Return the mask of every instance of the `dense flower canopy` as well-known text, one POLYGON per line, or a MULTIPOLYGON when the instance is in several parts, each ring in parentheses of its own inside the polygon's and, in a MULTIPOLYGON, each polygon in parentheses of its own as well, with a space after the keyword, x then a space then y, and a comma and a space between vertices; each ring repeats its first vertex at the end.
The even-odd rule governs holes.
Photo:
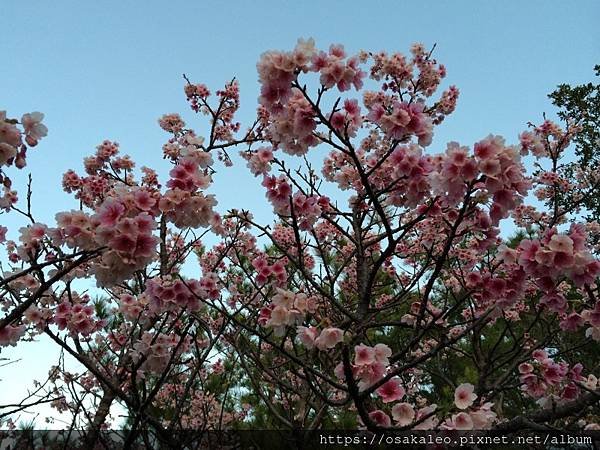
POLYGON ((598 409, 581 410, 599 401, 594 361, 600 336, 598 222, 581 220, 579 202, 564 204, 559 194, 600 180, 591 169, 575 179, 565 179, 558 169, 580 127, 569 121, 564 129, 548 120, 519 134, 516 146, 493 134, 469 146, 450 141, 442 152, 432 151, 436 127, 454 111, 460 92, 455 86, 438 92, 447 71, 422 44, 412 45, 409 54, 362 51, 352 56, 339 44, 320 51, 312 39, 300 40, 294 50, 264 52, 257 65, 260 88, 256 120, 244 128, 235 118, 241 100, 236 79, 214 92, 187 79, 184 92, 191 109, 208 122, 203 131, 194 131, 178 113, 165 114, 157 123, 169 136, 162 153, 172 166, 167 175, 137 164, 114 142, 104 140, 84 162, 84 173, 69 169, 61 180, 65 191, 75 197, 80 208, 57 212, 55 223, 37 223, 32 212, 19 209, 7 172, 25 165, 26 151, 47 134, 41 113, 25 114, 19 121, 0 114, 0 173, 5 189, 0 208, 27 216, 30 224, 16 231, 0 227, 9 265, 0 280, 4 316, 0 321, 0 346, 9 346, 43 333, 81 364, 81 373, 72 374, 59 365, 51 369, 45 395, 59 411, 72 413, 74 424, 96 428, 112 426, 110 406, 122 405, 133 433, 148 429, 167 441, 173 429, 199 430, 238 427, 309 428, 348 427, 416 429, 514 429, 525 420, 540 426, 571 423, 578 428, 597 429, 598 409), (242 163, 258 179, 273 210, 273 222, 261 224, 249 210, 218 210, 217 198, 206 190, 224 176, 229 165, 242 163), (507 218, 519 229, 511 239, 503 238, 498 225, 507 218), (83 390, 84 400, 68 396, 74 385, 83 390), (96 300, 86 291, 92 284, 100 294, 96 300), (90 404, 87 416, 78 406, 90 404))

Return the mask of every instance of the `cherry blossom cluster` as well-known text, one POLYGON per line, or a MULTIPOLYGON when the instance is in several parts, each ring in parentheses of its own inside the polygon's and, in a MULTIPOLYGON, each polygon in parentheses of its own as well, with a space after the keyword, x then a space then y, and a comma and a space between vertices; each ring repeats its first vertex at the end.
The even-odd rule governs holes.
POLYGON ((521 146, 521 153, 525 155, 530 153, 537 158, 548 157, 554 159, 558 158, 565 150, 569 146, 574 135, 579 132, 579 127, 569 123, 566 131, 554 122, 550 120, 545 120, 540 126, 533 126, 532 131, 526 131, 520 134, 519 138, 521 146))
MULTIPOLYGON (((356 346, 354 362, 352 365, 352 374, 358 381, 358 387, 361 392, 380 380, 386 373, 389 363, 389 358, 392 354, 391 350, 387 345, 379 343, 372 347, 362 344, 356 346)), ((401 392, 400 387, 394 387, 394 383, 398 384, 395 379, 392 383, 384 388, 379 395, 388 400, 393 396, 401 392), (396 394, 389 393, 392 391, 396 392, 396 394)), ((336 374, 341 380, 345 379, 344 367, 341 362, 335 369, 336 374)), ((403 394, 398 397, 403 397, 403 394)))
POLYGON ((27 329, 27 325, 20 325, 16 326, 8 325, 0 330, 0 346, 15 346, 20 339, 25 333, 27 329))
MULTIPOLYGON (((528 396, 535 398, 542 407, 551 406, 552 402, 558 403, 575 399, 581 394, 581 388, 577 385, 580 383, 587 383, 587 379, 582 374, 584 367, 579 363, 570 366, 567 362, 562 361, 556 362, 554 358, 550 357, 546 351, 542 350, 537 350, 532 353, 533 361, 521 363, 518 368, 522 385, 521 388, 528 396)), ((588 380, 593 381, 593 376, 588 380)))
POLYGON ((321 215, 322 211, 327 211, 329 208, 329 199, 324 196, 307 196, 297 191, 292 198, 293 211, 298 222, 298 226, 300 230, 310 230, 314 225, 321 215))
POLYGON ((329 118, 332 128, 336 130, 339 135, 346 135, 350 137, 355 137, 358 130, 363 123, 363 118, 361 114, 361 109, 356 99, 346 99, 343 104, 343 108, 339 111, 336 111, 331 114, 329 118))
POLYGON ((339 343, 343 341, 343 330, 335 327, 329 327, 325 328, 320 331, 317 327, 309 326, 308 327, 302 326, 298 326, 296 329, 297 334, 296 335, 297 339, 308 349, 316 348, 322 351, 334 348, 339 343))
MULTIPOLYGON (((580 317, 579 315, 575 316, 575 320, 577 321, 577 325, 581 325, 581 321, 590 325, 590 327, 586 329, 586 336, 590 337, 596 341, 600 341, 600 302, 596 302, 594 309, 585 309, 582 311, 580 317)), ((567 320, 572 317, 571 315, 567 316, 567 320)))
POLYGON ((202 304, 201 301, 207 299, 214 299, 218 298, 220 291, 218 284, 218 279, 214 273, 208 273, 199 280, 170 280, 154 278, 150 280, 146 283, 145 298, 151 311, 157 314, 169 310, 186 309, 190 311, 196 311, 200 309, 202 304))
POLYGON ((187 130, 184 132, 178 134, 163 145, 163 157, 175 163, 182 157, 191 157, 197 160, 201 167, 207 167, 213 164, 211 153, 204 151, 204 138, 195 134, 192 130, 187 130))
POLYGON ((42 249, 43 241, 48 232, 48 227, 45 225, 38 222, 19 229, 20 237, 19 236, 20 245, 16 248, 16 252, 19 258, 24 261, 31 261, 36 259, 42 249))
POLYGON ((507 147, 501 137, 490 136, 474 145, 474 158, 468 155, 468 150, 454 143, 449 144, 445 157, 436 160, 436 168, 430 178, 434 187, 433 193, 445 195, 449 202, 454 203, 461 201, 467 190, 467 183, 480 182, 473 186, 482 190, 479 196, 490 198, 491 202, 489 213, 493 225, 497 225, 501 219, 508 217, 510 212, 518 205, 527 194, 531 184, 527 177, 518 152, 514 147, 507 147))
MULTIPOLYGON (((200 160, 196 157, 189 156, 179 160, 177 164, 170 172, 171 179, 166 183, 169 188, 159 201, 159 207, 169 221, 182 228, 187 227, 195 228, 208 226, 215 217, 213 208, 218 203, 213 195, 205 195, 198 190, 205 189, 210 183, 210 176, 205 172, 200 171, 201 166, 208 167, 210 161, 205 158, 200 160)), ((204 155, 206 151, 198 153, 204 155)))
POLYGON ((252 152, 240 152, 241 156, 247 160, 247 166, 251 172, 254 176, 265 175, 271 171, 271 164, 274 158, 273 151, 271 148, 266 147, 262 147, 252 152))
MULTIPOLYGON (((429 193, 430 187, 428 179, 428 175, 432 169, 432 165, 429 158, 423 155, 421 149, 416 145, 397 147, 389 158, 389 166, 386 167, 397 181, 394 190, 391 191, 388 201, 393 205, 398 206, 416 207, 423 197, 429 193)), ((378 163, 376 157, 369 161, 371 167, 378 163)))
POLYGON ((44 114, 37 112, 23 114, 20 120, 8 118, 6 111, 0 110, 0 183, 3 187, 3 193, 0 197, 0 210, 4 210, 8 211, 18 200, 16 191, 11 190, 12 182, 6 173, 6 167, 14 165, 17 169, 21 169, 26 166, 27 148, 36 146, 41 139, 47 135, 48 129, 42 122, 44 118, 44 114))
POLYGON ((265 176, 263 180, 262 184, 267 190, 266 196, 273 206, 275 213, 283 215, 289 215, 292 191, 292 189, 285 176, 282 175, 278 177, 272 176, 265 176))
POLYGON ((438 88, 441 81, 446 75, 445 67, 440 64, 427 53, 421 44, 415 44, 411 49, 412 59, 408 60, 404 55, 397 53, 390 56, 384 51, 373 55, 373 64, 370 71, 372 79, 384 81, 381 92, 365 92, 364 102, 369 111, 368 119, 381 128, 389 139, 405 140, 413 136, 417 137, 420 145, 425 146, 431 144, 432 132, 432 126, 441 122, 445 116, 453 112, 458 98, 458 89, 453 86, 443 93, 438 103, 427 109, 422 98, 417 101, 412 101, 422 96, 426 98, 431 96, 438 88), (411 102, 406 101, 404 95, 409 95, 411 102), (385 94, 386 90, 392 94, 385 94))
POLYGON ((317 122, 314 116, 314 111, 312 106, 299 89, 294 88, 291 95, 284 108, 275 115, 277 120, 273 121, 267 131, 269 135, 270 140, 276 148, 280 148, 287 154, 299 156, 303 155, 308 151, 310 147, 315 147, 319 142, 314 133, 317 127, 317 122))
POLYGON ((155 313, 159 313, 165 310, 171 310, 187 308, 192 311, 197 311, 200 307, 200 286, 198 281, 192 280, 188 281, 178 280, 170 281, 158 279, 151 279, 146 284, 145 296, 148 300, 149 306, 155 313))
POLYGON ((125 208, 121 203, 113 202, 109 199, 94 218, 98 223, 95 233, 95 241, 101 246, 106 246, 109 250, 103 253, 99 262, 94 267, 94 273, 99 284, 104 285, 108 283, 114 283, 121 279, 128 277, 136 270, 149 264, 156 256, 156 246, 158 242, 158 238, 152 234, 156 226, 153 216, 143 211, 132 217, 124 216, 125 208))
POLYGON ((493 201, 490 210, 490 217, 494 226, 502 218, 508 217, 510 211, 516 207, 527 193, 530 186, 530 182, 524 173, 524 168, 520 160, 517 150, 513 147, 506 147, 503 139, 497 136, 490 136, 475 145, 474 151, 481 173, 485 175, 485 185, 488 195, 492 196, 493 201))
MULTIPOLYGON (((342 45, 331 45, 329 52, 317 51, 314 46, 314 41, 311 39, 307 41, 299 40, 298 44, 292 52, 271 51, 263 54, 257 66, 261 85, 261 94, 259 101, 276 120, 271 121, 267 131, 268 138, 276 147, 280 147, 287 153, 294 155, 302 155, 319 143, 315 133, 318 123, 323 119, 318 117, 313 104, 308 100, 303 89, 292 86, 299 73, 314 72, 320 75, 319 80, 324 90, 336 87, 340 92, 348 91, 353 85, 358 91, 362 86, 362 80, 366 74, 359 68, 360 61, 356 56, 348 58, 342 45)), ((352 136, 361 122, 357 101, 349 101, 345 103, 344 112, 333 111, 328 117, 340 130, 346 126, 352 136)))
POLYGON ((567 234, 562 234, 557 232, 556 228, 549 229, 544 235, 541 240, 537 239, 532 240, 526 239, 521 241, 518 248, 519 256, 519 263, 527 274, 539 277, 542 281, 550 279, 549 283, 542 284, 549 292, 554 286, 553 282, 566 275, 577 286, 582 286, 587 283, 592 283, 600 273, 600 262, 589 251, 586 245, 587 238, 584 227, 574 223, 567 234))
POLYGON ((37 112, 23 114, 20 121, 8 118, 6 111, 0 111, 0 166, 9 166, 14 164, 17 168, 21 168, 25 166, 25 162, 27 146, 32 147, 36 146, 41 139, 47 135, 48 129, 42 122, 44 118, 44 114, 37 112), (21 125, 21 130, 17 125, 21 125))
POLYGON ((160 127, 167 132, 175 134, 181 132, 185 127, 185 123, 179 114, 175 113, 166 114, 161 117, 158 121, 160 127))
POLYGON ((228 82, 222 90, 217 90, 216 94, 219 99, 219 108, 213 119, 215 125, 213 135, 214 141, 223 141, 230 142, 234 140, 233 133, 238 132, 240 128, 240 122, 234 122, 235 113, 239 108, 239 84, 236 79, 229 83, 228 82))
POLYGON ((137 191, 133 193, 129 192, 121 197, 109 197, 98 206, 96 214, 90 216, 80 211, 63 212, 57 215, 57 227, 48 231, 56 245, 64 244, 73 248, 78 247, 88 250, 102 248, 106 249, 102 254, 97 264, 94 265, 93 270, 99 285, 115 284, 128 277, 136 270, 145 266, 155 259, 158 238, 152 234, 157 225, 153 216, 156 200, 145 191, 137 191))
MULTIPOLYGON (((437 426, 439 421, 433 414, 437 407, 436 403, 416 410, 410 403, 403 402, 395 405, 392 409, 392 416, 397 426, 405 427, 414 422, 419 423, 411 428, 415 430, 428 430, 433 429, 437 426)), ((372 422, 381 427, 387 428, 392 426, 392 421, 389 415, 384 411, 377 409, 369 413, 369 418, 372 422)))
POLYGON ((137 298, 130 294, 123 294, 119 296, 118 305, 119 303, 118 311, 123 314, 124 317, 129 320, 137 320, 142 312, 145 308, 148 300, 144 297, 137 298))
MULTIPOLYGON (((192 110, 210 116, 211 133, 209 145, 219 142, 230 142, 234 140, 234 133, 238 132, 240 128, 240 123, 234 121, 235 114, 239 108, 239 84, 235 79, 226 84, 224 88, 215 92, 218 102, 218 106, 212 106, 207 102, 211 94, 207 87, 203 84, 192 84, 186 77, 187 83, 184 89, 185 94, 192 110)), ((193 133, 191 130, 184 130, 185 122, 176 114, 165 115, 161 120, 166 122, 166 127, 161 125, 162 128, 178 137, 178 136, 193 133), (169 125, 169 120, 174 120, 177 124, 176 129, 169 125)))
POLYGON ((210 96, 210 92, 206 85, 202 84, 194 84, 188 83, 184 88, 185 95, 191 107, 194 111, 198 112, 203 101, 204 101, 210 96))
MULTIPOLYGON (((179 337, 175 334, 154 333, 146 331, 142 334, 141 338, 134 343, 132 356, 134 360, 138 365, 141 376, 146 372, 155 373, 159 373, 165 368, 169 361, 174 355, 176 348, 179 343, 179 337)), ((186 351, 190 344, 189 338, 176 350, 179 353, 186 351)))
POLYGON ((86 296, 81 296, 81 302, 72 303, 65 299, 55 307, 53 320, 57 325, 60 330, 66 329, 75 335, 88 336, 94 332, 103 329, 106 325, 106 321, 95 318, 95 307, 91 304, 85 304, 90 299, 86 296))
POLYGON ((193 228, 208 227, 215 218, 215 213, 212 208, 218 203, 213 195, 205 195, 201 192, 197 193, 193 193, 179 189, 172 189, 167 191, 160 200, 159 205, 160 210, 164 213, 168 220, 178 227, 184 228, 189 227, 193 228))
POLYGON ((327 88, 331 88, 335 86, 341 91, 349 90, 352 85, 357 89, 362 88, 362 80, 365 74, 358 66, 360 61, 356 56, 348 58, 342 45, 333 45, 329 48, 329 52, 317 51, 313 39, 305 40, 299 39, 298 44, 292 52, 270 51, 263 54, 257 66, 259 75, 259 80, 262 84, 260 102, 271 112, 279 112, 285 108, 285 104, 292 94, 291 84, 299 72, 315 72, 320 74, 320 83, 327 88))
MULTIPOLYGON (((396 403, 391 409, 391 418, 385 411, 378 409, 369 413, 369 417, 378 425, 384 427, 392 427, 392 420, 398 427, 406 427, 415 422, 421 422, 411 427, 416 430, 431 429, 438 427, 443 430, 480 430, 489 429, 497 420, 497 415, 492 409, 494 403, 486 402, 480 405, 473 405, 478 396, 474 392, 474 386, 469 383, 463 383, 456 388, 454 394, 454 405, 458 411, 443 421, 439 420, 435 414, 438 405, 433 404, 417 409, 409 402, 396 403)), ((382 390, 381 396, 384 403, 400 400, 404 397, 405 391, 397 381, 393 379, 382 386, 378 391, 382 390)))
MULTIPOLYGON (((243 409, 233 412, 223 411, 221 403, 215 395, 209 392, 205 392, 199 389, 193 389, 192 392, 188 392, 186 397, 186 409, 180 418, 182 425, 185 429, 192 430, 198 429, 209 430, 227 429, 236 422, 241 421, 246 417, 247 411, 243 409)), ((185 393, 185 382, 180 383, 166 383, 157 394, 157 405, 162 408, 169 409, 177 409, 178 403, 185 393)), ((170 424, 169 420, 165 418, 164 422, 166 427, 170 424)), ((204 378, 209 378, 207 373, 204 378)))
POLYGON ((276 293, 271 299, 270 305, 269 305, 260 310, 260 321, 263 326, 274 328, 278 334, 282 334, 287 326, 291 326, 302 322, 307 313, 314 313, 316 309, 315 300, 303 293, 295 293, 280 288, 276 288, 276 293))
POLYGON ((287 274, 285 265, 283 260, 276 261, 272 264, 269 264, 267 257, 265 255, 261 255, 252 260, 252 265, 256 272, 255 282, 260 286, 266 284, 270 279, 277 285, 283 285, 287 280, 287 274))
POLYGON ((128 155, 120 156, 119 143, 106 140, 97 146, 95 155, 88 157, 84 159, 84 166, 87 176, 82 177, 78 175, 72 170, 67 171, 63 176, 63 189, 69 193, 75 193, 75 197, 80 200, 87 206, 92 207, 97 206, 102 201, 109 191, 116 183, 120 181, 128 184, 132 182, 132 176, 131 172, 135 165, 128 155))
POLYGON ((424 105, 421 103, 409 103, 395 101, 387 107, 377 102, 369 108, 368 119, 381 128, 387 138, 402 141, 407 139, 411 136, 416 136, 418 140, 419 145, 424 147, 430 145, 432 141, 432 122, 430 116, 424 112, 424 105))

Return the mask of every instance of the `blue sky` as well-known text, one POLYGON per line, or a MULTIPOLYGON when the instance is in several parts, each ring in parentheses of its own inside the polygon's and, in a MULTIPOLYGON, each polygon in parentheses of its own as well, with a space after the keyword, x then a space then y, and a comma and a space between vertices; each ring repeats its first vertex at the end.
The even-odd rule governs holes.
MULTIPOLYGON (((0 9, 1 48, 0 83, 0 107, 14 117, 35 110, 45 112, 49 135, 29 156, 29 166, 14 178, 18 180, 31 171, 34 179, 34 208, 40 221, 52 221, 55 211, 76 208, 78 204, 60 189, 61 174, 71 167, 81 172, 81 161, 104 139, 117 140, 139 165, 166 168, 160 149, 168 136, 157 126, 157 118, 164 113, 179 112, 194 126, 194 115, 188 110, 182 90, 184 72, 194 81, 206 83, 213 91, 234 76, 240 81, 242 106, 239 117, 242 123, 248 122, 254 113, 258 88, 255 64, 262 52, 269 49, 292 49, 298 37, 314 37, 319 47, 342 42, 351 53, 363 49, 407 52, 412 42, 421 41, 428 47, 437 42, 436 58, 447 66, 447 83, 459 86, 461 94, 456 112, 438 128, 430 151, 444 151, 446 141, 455 140, 468 145, 490 133, 503 135, 513 143, 528 121, 539 122, 544 111, 551 115, 554 111, 546 96, 560 83, 579 83, 591 80, 593 64, 600 63, 600 29, 593 23, 600 15, 600 1, 515 1, 493 2, 467 1, 410 2, 396 1, 203 1, 110 1, 96 2, 31 0, 26 2, 4 1, 0 9)), ((239 161, 236 167, 218 173, 211 191, 217 194, 220 211, 239 206, 268 213, 263 191, 239 161)), ((30 344, 18 351, 24 361, 0 371, 2 398, 8 383, 22 390, 24 379, 46 372, 46 363, 56 356, 30 344)), ((14 225, 15 217, 0 216, 0 222, 14 225)))

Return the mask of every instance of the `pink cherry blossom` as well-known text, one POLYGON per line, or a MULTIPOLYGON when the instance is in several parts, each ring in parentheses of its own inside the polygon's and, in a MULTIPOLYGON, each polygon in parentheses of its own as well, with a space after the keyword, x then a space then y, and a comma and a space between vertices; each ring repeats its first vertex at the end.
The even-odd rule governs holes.
POLYGON ((464 412, 462 412, 452 416, 452 422, 454 426, 454 429, 459 430, 469 430, 473 429, 473 422, 471 416, 464 412))
POLYGON ((395 422, 400 426, 406 426, 412 423, 415 417, 415 412, 414 408, 411 404, 407 403, 398 403, 393 406, 392 411, 392 416, 395 422))
POLYGON ((376 424, 382 427, 390 427, 391 425, 391 420, 389 416, 384 412, 380 410, 376 410, 369 413, 369 418, 376 424))
POLYGON ((334 347, 339 343, 343 341, 343 331, 338 328, 330 327, 322 330, 319 336, 315 340, 315 346, 321 350, 330 349, 334 347))
POLYGON ((28 114, 24 114, 21 119, 21 122, 23 126, 28 144, 32 146, 35 146, 39 140, 47 135, 48 130, 46 126, 41 123, 44 118, 44 114, 39 112, 33 112, 28 114))
POLYGON ((404 388, 400 385, 400 381, 396 378, 392 378, 376 390, 377 393, 381 398, 384 403, 388 403, 399 400, 403 398, 405 394, 404 388))
POLYGON ((474 386, 469 383, 464 383, 455 388, 454 401, 456 406, 460 409, 466 409, 470 407, 478 396, 474 392, 474 386))
POLYGON ((299 341, 308 349, 312 349, 315 345, 315 341, 319 335, 319 330, 315 327, 311 327, 297 326, 297 336, 299 341))
POLYGON ((363 344, 359 344, 361 345, 355 347, 355 364, 358 366, 369 365, 375 362, 375 351, 374 349, 363 344))

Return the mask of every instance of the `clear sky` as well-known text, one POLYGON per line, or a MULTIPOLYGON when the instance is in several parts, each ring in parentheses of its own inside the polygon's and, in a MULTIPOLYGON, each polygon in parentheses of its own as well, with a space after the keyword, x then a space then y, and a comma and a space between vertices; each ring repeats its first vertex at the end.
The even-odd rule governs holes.
MULTIPOLYGON (((600 63, 600 28, 593 24, 600 18, 600 2, 594 0, 573 2, 559 1, 337 1, 128 1, 118 0, 97 2, 28 0, 2 2, 0 9, 0 110, 7 109, 9 117, 36 110, 45 112, 49 135, 29 154, 29 165, 19 176, 32 172, 34 179, 34 208, 40 221, 51 221, 56 211, 78 207, 75 201, 61 191, 61 174, 71 167, 81 172, 81 161, 104 139, 117 140, 140 166, 163 167, 161 147, 168 136, 157 126, 157 118, 164 113, 180 112, 192 127, 195 120, 184 99, 182 73, 186 73, 193 81, 205 83, 214 91, 234 76, 240 81, 242 106, 239 118, 243 125, 253 117, 258 90, 255 64, 262 52, 269 49, 292 49, 298 37, 314 37, 319 47, 342 42, 351 53, 363 49, 407 52, 412 42, 422 42, 428 47, 437 42, 436 58, 447 66, 447 83, 459 86, 461 94, 456 112, 438 129, 430 151, 444 151, 446 141, 455 140, 468 145, 490 133, 503 135, 513 143, 528 121, 540 122, 542 112, 554 113, 546 96, 560 83, 579 83, 591 80, 594 64, 600 63)), ((239 161, 236 167, 217 174, 211 191, 217 194, 220 212, 237 206, 268 213, 263 190, 239 161)), ((25 380, 44 372, 55 355, 31 344, 17 350, 24 361, 0 371, 0 404, 11 386, 10 392, 23 391, 25 380)), ((14 219, 2 215, 0 222, 14 226, 14 219)))

